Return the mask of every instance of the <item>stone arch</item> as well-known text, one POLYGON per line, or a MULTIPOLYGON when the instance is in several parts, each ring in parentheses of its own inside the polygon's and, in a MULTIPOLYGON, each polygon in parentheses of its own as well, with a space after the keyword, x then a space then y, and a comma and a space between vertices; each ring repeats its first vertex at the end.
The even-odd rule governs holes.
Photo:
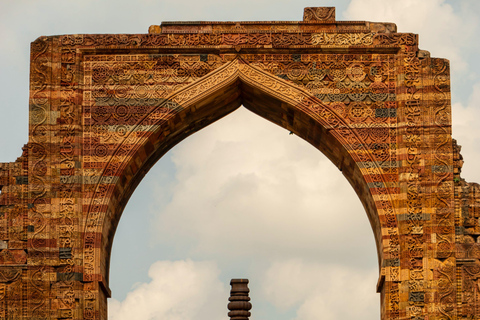
MULTIPOLYGON (((388 220, 395 221, 394 204, 388 190, 383 190, 383 197, 377 200, 373 199, 371 188, 382 195, 382 188, 386 183, 381 175, 382 170, 365 146, 369 144, 352 130, 347 122, 333 110, 324 104, 309 92, 291 83, 279 78, 251 65, 240 56, 168 97, 153 111, 146 115, 144 119, 171 104, 174 111, 141 129, 142 132, 152 132, 148 135, 142 135, 141 141, 135 141, 135 148, 125 162, 119 164, 114 162, 116 154, 126 144, 131 144, 130 137, 126 136, 113 153, 101 176, 132 177, 128 179, 120 179, 109 189, 108 193, 93 198, 90 208, 94 208, 94 199, 102 197, 114 201, 114 205, 104 204, 108 208, 113 207, 116 211, 111 213, 103 212, 109 218, 97 217, 102 224, 87 224, 84 233, 88 235, 103 235, 104 239, 85 238, 85 254, 88 254, 89 243, 102 243, 101 250, 94 252, 102 256, 85 257, 84 278, 95 277, 95 273, 108 280, 109 257, 115 229, 126 202, 143 176, 159 158, 178 142, 189 135, 231 112, 243 104, 251 111, 295 133, 324 153, 344 174, 356 191, 367 212, 376 240, 379 263, 383 262, 383 246, 381 233, 388 220), (356 163, 372 163, 363 173, 356 163), (103 266, 88 265, 88 261, 105 261, 103 266), (116 171, 112 172, 110 162, 117 164, 116 171), (165 132, 165 128, 169 128, 171 133, 159 138, 165 132), (377 182, 372 176, 376 173, 377 182)), ((96 192, 104 192, 100 178, 96 192)), ((143 124, 139 124, 130 133, 138 132, 143 124)), ((395 230, 396 224, 390 223, 389 227, 395 230)), ((88 214, 87 221, 92 220, 92 214, 88 214)))
POLYGON ((347 177, 362 201, 375 233, 381 269, 377 289, 381 294, 382 319, 417 318, 454 318, 476 316, 480 300, 477 287, 480 244, 478 185, 465 182, 460 176, 462 158, 452 137, 448 60, 430 57, 428 52, 419 50, 417 34, 397 33, 395 24, 385 23, 335 21, 335 8, 306 8, 303 22, 208 22, 168 23, 151 27, 148 34, 112 35, 73 35, 41 37, 31 44, 29 142, 16 162, 0 164, 0 236, 3 258, 0 268, 0 315, 9 318, 106 319, 107 276, 109 247, 123 207, 139 180, 160 156, 185 137, 227 114, 242 104, 251 111, 295 133, 323 152, 347 177))

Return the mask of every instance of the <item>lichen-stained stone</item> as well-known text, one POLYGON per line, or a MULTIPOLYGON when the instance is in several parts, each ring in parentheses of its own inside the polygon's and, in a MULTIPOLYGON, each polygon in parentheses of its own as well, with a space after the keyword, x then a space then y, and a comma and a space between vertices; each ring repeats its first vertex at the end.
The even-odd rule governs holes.
POLYGON ((16 162, 0 164, 0 319, 107 319, 108 275, 110 252, 114 233, 125 204, 146 172, 160 157, 181 140, 233 111, 241 105, 303 138, 327 156, 345 175, 361 199, 375 235, 380 267, 377 290, 381 295, 381 319, 475 319, 480 317, 479 279, 480 275, 480 190, 477 184, 467 183, 459 176, 463 162, 459 147, 451 135, 449 65, 446 59, 431 58, 428 52, 419 49, 417 34, 398 33, 394 23, 335 21, 335 8, 305 8, 303 21, 281 22, 169 22, 151 26, 148 34, 74 35, 39 37, 31 45, 29 140, 16 162))

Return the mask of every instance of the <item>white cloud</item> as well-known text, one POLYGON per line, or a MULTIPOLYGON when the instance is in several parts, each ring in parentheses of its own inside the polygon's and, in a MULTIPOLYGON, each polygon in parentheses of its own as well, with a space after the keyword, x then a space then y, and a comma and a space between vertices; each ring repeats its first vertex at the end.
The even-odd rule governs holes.
MULTIPOLYGON (((373 235, 365 211, 352 188, 337 168, 316 149, 297 137, 242 108, 233 114, 192 136, 172 151, 178 179, 171 202, 164 207, 157 208, 158 212, 157 234, 159 241, 181 243, 191 249, 190 253, 200 255, 220 255, 226 257, 252 256, 268 258, 277 257, 311 257, 328 255, 333 259, 344 259, 344 255, 356 255, 359 249, 370 251, 376 261, 373 235), (332 239, 337 243, 335 247, 327 245, 332 239), (353 240, 356 245, 350 246, 353 240)), ((163 187, 158 186, 160 194, 163 187)))
POLYGON ((211 262, 195 262, 191 260, 183 261, 159 261, 150 266, 149 275, 152 282, 139 284, 129 293, 124 301, 118 301, 112 298, 109 302, 109 320, 188 320, 192 319, 205 320, 219 320, 225 318, 228 295, 226 288, 218 279, 219 271, 215 263, 211 262))
POLYGON ((376 294, 374 288, 378 275, 374 270, 361 271, 356 268, 354 264, 350 266, 307 262, 303 260, 295 259, 274 262, 265 273, 263 284, 265 296, 272 304, 281 309, 298 308, 295 320, 336 319, 379 319, 378 293, 376 294))

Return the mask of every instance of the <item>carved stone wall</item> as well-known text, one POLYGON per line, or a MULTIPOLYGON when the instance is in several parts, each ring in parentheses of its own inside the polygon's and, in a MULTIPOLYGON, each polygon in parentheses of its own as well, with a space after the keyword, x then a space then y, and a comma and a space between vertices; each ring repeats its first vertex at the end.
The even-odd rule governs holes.
POLYGON ((149 27, 149 34, 109 35, 72 35, 41 37, 32 43, 31 53, 29 141, 17 162, 0 164, 0 319, 106 319, 110 251, 115 230, 125 205, 138 183, 159 158, 181 140, 242 106, 303 138, 324 154, 344 173, 364 205, 375 236, 380 265, 377 290, 381 295, 381 319, 475 319, 480 317, 479 279, 480 275, 480 187, 466 182, 460 176, 462 161, 458 146, 451 136, 451 116, 448 60, 430 58, 428 52, 419 50, 417 34, 397 33, 393 23, 351 22, 335 21, 335 8, 305 8, 303 22, 167 22, 149 27))

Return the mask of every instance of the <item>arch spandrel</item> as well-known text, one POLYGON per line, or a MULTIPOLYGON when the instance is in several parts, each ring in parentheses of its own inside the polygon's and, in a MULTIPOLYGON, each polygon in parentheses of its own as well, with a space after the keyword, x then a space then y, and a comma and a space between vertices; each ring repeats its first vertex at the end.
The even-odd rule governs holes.
POLYGON ((114 232, 124 206, 138 183, 159 158, 178 142, 243 105, 251 111, 293 132, 324 153, 345 175, 363 203, 375 234, 381 267, 377 289, 382 295, 382 319, 429 318, 455 319, 476 317, 480 302, 477 287, 479 258, 478 185, 466 183, 460 176, 461 156, 451 134, 449 67, 447 60, 430 58, 428 52, 418 50, 418 35, 397 32, 393 24, 335 21, 333 8, 306 8, 304 22, 170 23, 151 27, 150 34, 128 35, 74 35, 42 37, 32 43, 30 89, 30 138, 17 162, 0 165, 1 204, 0 237, 7 242, 0 270, 0 305, 0 318, 106 319, 106 298, 109 294, 108 283, 109 252, 114 232))

